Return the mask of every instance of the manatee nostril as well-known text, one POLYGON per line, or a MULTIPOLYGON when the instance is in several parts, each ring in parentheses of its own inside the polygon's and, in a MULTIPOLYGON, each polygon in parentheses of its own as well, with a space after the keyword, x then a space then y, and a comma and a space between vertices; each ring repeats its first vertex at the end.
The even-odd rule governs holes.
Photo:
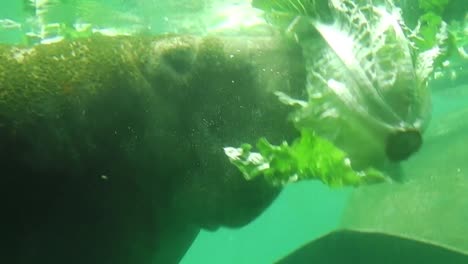
POLYGON ((163 61, 172 69, 177 73, 184 74, 188 72, 191 68, 194 60, 195 54, 193 48, 189 46, 182 45, 177 47, 166 50, 162 55, 163 61))
POLYGON ((387 139, 386 144, 386 154, 389 160, 397 162, 402 161, 407 159, 414 153, 419 150, 422 144, 422 137, 420 131, 416 129, 406 130, 396 131, 390 134, 387 139))

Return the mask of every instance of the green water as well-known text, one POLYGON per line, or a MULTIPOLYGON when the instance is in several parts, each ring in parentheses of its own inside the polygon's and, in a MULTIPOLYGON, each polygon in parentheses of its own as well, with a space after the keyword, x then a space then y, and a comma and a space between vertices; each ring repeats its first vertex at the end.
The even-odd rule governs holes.
POLYGON ((318 183, 305 182, 288 187, 275 202, 263 215, 247 226, 238 230, 222 229, 214 233, 202 232, 184 258, 182 263, 271 263, 286 255, 300 246, 331 231, 336 228, 348 194, 348 190, 331 190, 318 183))
MULTIPOLYGON (((184 264, 209 263, 223 263, 230 264, 271 263, 287 255, 299 247, 340 227, 340 220, 347 201, 352 191, 350 188, 332 189, 318 182, 302 182, 287 186, 277 199, 261 215, 248 225, 235 229, 221 228, 215 231, 201 231, 181 261, 184 264)), ((248 11, 249 1, 231 1, 189 0, 179 1, 147 0, 122 1, 112 0, 96 2, 74 0, 76 1, 64 1, 55 12, 47 16, 48 22, 64 22, 71 25, 81 18, 81 14, 86 14, 87 21, 101 28, 126 28, 131 25, 147 34, 180 33, 202 34, 222 28, 235 27, 228 34, 238 34, 243 30, 241 24, 258 24, 257 11, 248 11), (108 10, 101 17, 96 10, 108 10)), ((450 72, 439 79, 430 82, 430 87, 434 90, 433 101, 433 119, 438 120, 457 112, 465 110, 468 105, 468 60, 454 55, 451 64, 441 71, 450 72)), ((19 23, 25 22, 32 12, 26 10, 24 1, 3 1, 0 6, 0 18, 7 18, 19 23)), ((0 29, 0 43, 27 43, 24 34, 32 28, 25 27, 21 28, 0 29)), ((464 18, 454 11, 453 5, 446 16, 451 19, 451 14, 466 25, 467 13, 464 18)), ((458 1, 465 11, 467 4, 463 1, 458 1)))

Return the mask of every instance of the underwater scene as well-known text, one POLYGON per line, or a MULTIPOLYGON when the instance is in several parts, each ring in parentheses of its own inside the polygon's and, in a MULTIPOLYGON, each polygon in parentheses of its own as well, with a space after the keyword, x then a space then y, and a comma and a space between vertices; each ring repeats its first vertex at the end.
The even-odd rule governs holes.
POLYGON ((468 264, 468 0, 10 0, 0 2, 0 234, 0 263, 13 264, 210 264, 299 264, 303 263, 338 264, 388 264, 392 263, 468 264))

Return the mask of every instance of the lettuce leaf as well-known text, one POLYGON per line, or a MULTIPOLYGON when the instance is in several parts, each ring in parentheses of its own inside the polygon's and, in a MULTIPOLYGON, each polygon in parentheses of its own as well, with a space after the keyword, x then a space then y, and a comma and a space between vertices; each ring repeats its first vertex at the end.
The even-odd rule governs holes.
POLYGON ((250 180, 263 175, 266 181, 275 186, 283 186, 288 183, 304 180, 319 180, 330 187, 357 186, 364 184, 376 183, 385 181, 386 177, 383 173, 373 168, 369 168, 363 171, 353 171, 350 160, 345 153, 329 141, 318 136, 312 130, 302 130, 300 138, 296 139, 290 146, 286 141, 279 145, 273 145, 267 141, 264 137, 257 141, 256 148, 258 152, 254 152, 252 146, 248 144, 244 144, 239 148, 234 148, 230 147, 224 148, 225 153, 233 164, 239 169, 247 180, 250 180))

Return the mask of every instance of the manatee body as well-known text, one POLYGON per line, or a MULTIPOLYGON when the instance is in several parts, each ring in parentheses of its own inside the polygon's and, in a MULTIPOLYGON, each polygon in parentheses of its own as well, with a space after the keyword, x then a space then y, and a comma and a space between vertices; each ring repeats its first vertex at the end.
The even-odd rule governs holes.
POLYGON ((294 128, 287 121, 288 108, 280 104, 271 91, 282 89, 290 93, 303 87, 304 71, 301 54, 297 47, 271 37, 225 38, 168 35, 160 37, 95 37, 29 48, 0 46, 0 154, 2 215, 0 227, 2 235, 1 256, 3 263, 177 263, 183 255, 201 228, 215 229, 221 226, 238 227, 246 224, 257 216, 269 205, 279 192, 259 179, 248 183, 222 153, 224 146, 255 142, 260 136, 267 136, 276 143, 295 136, 294 128))

